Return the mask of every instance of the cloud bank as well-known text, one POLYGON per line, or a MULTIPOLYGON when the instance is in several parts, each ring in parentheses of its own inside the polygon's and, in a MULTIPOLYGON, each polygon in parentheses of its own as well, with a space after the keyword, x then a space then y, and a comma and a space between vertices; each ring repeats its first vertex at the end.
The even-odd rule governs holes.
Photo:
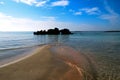
POLYGON ((7 14, 0 13, 0 30, 3 31, 34 31, 43 29, 54 28, 54 27, 63 28, 69 27, 70 29, 70 26, 74 26, 70 24, 72 23, 68 23, 57 21, 54 19, 56 18, 51 16, 49 17, 50 16, 45 16, 40 19, 45 19, 43 20, 35 20, 23 18, 16 18, 11 16, 5 15, 7 14))
POLYGON ((38 0, 40 1, 36 0, 12 0, 18 3, 23 3, 28 5, 33 6, 33 5, 37 7, 41 7, 47 5, 54 7, 55 6, 65 6, 69 5, 69 1, 67 0, 62 0, 51 2, 51 4, 46 4, 51 1, 49 0, 38 0))
POLYGON ((53 28, 57 27, 61 29, 64 28, 68 28, 74 31, 84 30, 84 31, 88 30, 92 30, 95 29, 95 26, 89 24, 83 23, 78 24, 74 23, 64 22, 56 21, 56 17, 50 16, 44 16, 40 18, 43 20, 35 20, 23 18, 16 18, 11 16, 5 15, 7 14, 0 13, 0 31, 34 31, 46 29, 53 28))

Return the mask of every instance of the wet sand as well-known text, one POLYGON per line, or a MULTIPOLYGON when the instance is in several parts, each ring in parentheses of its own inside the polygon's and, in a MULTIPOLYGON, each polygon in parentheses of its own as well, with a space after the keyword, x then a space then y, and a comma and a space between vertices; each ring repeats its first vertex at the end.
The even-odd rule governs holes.
POLYGON ((34 52, 35 53, 31 55, 22 59, 21 59, 16 62, 9 63, 9 64, 1 68, 0 69, 0 80, 82 80, 83 74, 82 74, 83 72, 82 67, 81 69, 79 64, 84 61, 80 61, 85 59, 80 59, 80 54, 79 54, 74 50, 72 48, 64 47, 59 47, 48 45, 44 45, 46 46, 41 47, 34 52))
POLYGON ((1 68, 10 64, 15 63, 21 60, 33 55, 35 50, 35 53, 37 49, 36 48, 38 47, 25 47, 23 48, 17 48, 19 49, 15 48, 18 49, 13 51, 14 50, 10 51, 9 50, 9 54, 13 53, 17 53, 17 55, 13 55, 8 57, 4 59, 5 58, 1 59, 0 60, 0 68, 1 68))

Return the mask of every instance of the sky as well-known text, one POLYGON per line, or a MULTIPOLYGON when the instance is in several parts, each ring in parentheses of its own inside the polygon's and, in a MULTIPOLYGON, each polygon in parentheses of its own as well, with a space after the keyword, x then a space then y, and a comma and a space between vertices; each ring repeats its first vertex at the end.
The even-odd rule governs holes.
POLYGON ((0 31, 37 31, 37 30, 53 28, 57 27, 61 29, 63 28, 67 28, 71 30, 72 31, 97 31, 116 30, 120 30, 120 4, 119 6, 120 0, 0 0, 0 31))

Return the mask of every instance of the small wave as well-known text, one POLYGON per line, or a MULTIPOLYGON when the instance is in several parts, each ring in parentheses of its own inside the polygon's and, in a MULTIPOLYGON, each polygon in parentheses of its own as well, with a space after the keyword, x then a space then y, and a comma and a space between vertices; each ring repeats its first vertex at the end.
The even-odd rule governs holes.
POLYGON ((36 47, 44 45, 45 44, 41 44, 37 45, 25 46, 14 47, 6 48, 0 48, 0 51, 4 51, 11 50, 21 49, 28 48, 36 47))

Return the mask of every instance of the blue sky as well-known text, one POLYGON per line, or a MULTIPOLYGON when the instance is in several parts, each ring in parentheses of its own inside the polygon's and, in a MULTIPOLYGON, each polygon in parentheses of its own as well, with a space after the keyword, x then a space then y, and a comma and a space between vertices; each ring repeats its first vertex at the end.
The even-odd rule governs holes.
POLYGON ((56 27, 61 28, 69 28, 70 30, 77 31, 89 31, 113 30, 120 30, 120 10, 119 5, 120 1, 118 0, 0 0, 0 31, 34 31, 42 29, 47 29, 56 27))

